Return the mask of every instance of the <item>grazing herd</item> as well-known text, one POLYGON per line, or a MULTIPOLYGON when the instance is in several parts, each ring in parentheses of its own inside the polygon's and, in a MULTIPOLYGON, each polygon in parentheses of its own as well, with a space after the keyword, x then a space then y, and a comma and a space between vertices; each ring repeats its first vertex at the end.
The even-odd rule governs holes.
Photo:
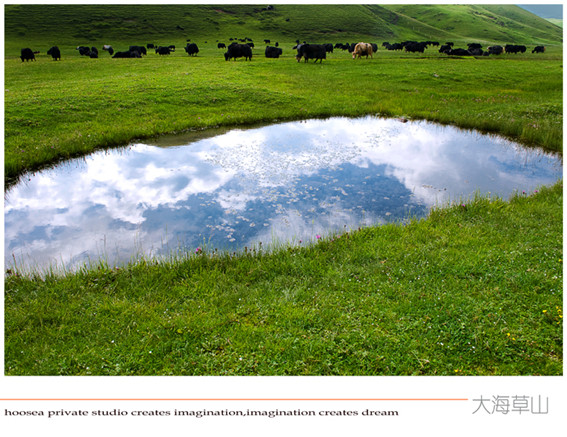
MULTIPOLYGON (((392 44, 388 42, 381 43, 384 49, 390 51, 404 51, 408 53, 424 53, 431 46, 435 47, 440 46, 438 52, 450 56, 482 56, 525 53, 528 48, 524 45, 508 44, 504 46, 496 45, 489 46, 484 49, 480 43, 469 43, 466 48, 454 48, 454 42, 447 42, 441 45, 435 41, 406 41, 392 44)), ((357 43, 313 44, 296 40, 296 44, 292 49, 297 51, 295 58, 299 62, 303 59, 305 63, 312 59, 321 63, 328 53, 333 53, 333 49, 340 49, 352 53, 352 59, 371 58, 378 50, 378 44, 361 42, 357 43)), ((168 55, 175 51, 175 45, 160 46, 150 43, 145 46, 133 45, 123 51, 116 51, 109 45, 103 45, 102 50, 107 52, 114 58, 141 58, 147 55, 149 49, 153 49, 157 55, 168 55)), ((226 49, 224 56, 225 60, 243 58, 247 61, 252 59, 254 44, 250 38, 230 38, 231 43, 227 46, 224 42, 216 44, 219 49, 226 49)), ((277 41, 273 47, 269 39, 265 39, 266 48, 264 53, 266 58, 279 58, 283 53, 277 41)), ((99 58, 99 53, 97 47, 77 46, 76 49, 82 57, 99 58)), ((25 61, 35 61, 35 55, 39 53, 25 47, 21 52, 20 60, 25 61)), ((196 43, 188 41, 184 49, 188 56, 197 56, 199 49, 196 43)), ((53 46, 46 52, 55 60, 61 60, 61 51, 57 46, 53 46)), ((530 53, 545 53, 545 46, 537 45, 530 53)))

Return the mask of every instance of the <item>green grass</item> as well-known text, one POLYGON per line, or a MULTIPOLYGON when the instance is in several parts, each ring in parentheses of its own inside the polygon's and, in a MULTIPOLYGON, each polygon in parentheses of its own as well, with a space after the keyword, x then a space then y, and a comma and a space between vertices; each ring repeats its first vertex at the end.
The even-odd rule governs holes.
POLYGON ((562 374, 562 184, 528 195, 520 194, 508 202, 480 197, 464 206, 436 209, 427 220, 415 220, 405 226, 392 224, 329 237, 312 246, 238 256, 209 253, 170 263, 143 262, 121 269, 105 268, 46 278, 7 277, 5 294, 6 370, 7 375, 473 375, 555 375, 562 374))
POLYGON ((9 183, 24 172, 97 149, 125 144, 133 139, 177 131, 273 120, 340 115, 376 114, 420 118, 503 134, 556 151, 562 149, 562 29, 513 5, 410 6, 404 5, 278 5, 270 12, 257 5, 113 5, 5 5, 5 180, 9 183), (545 44, 548 50, 542 55, 523 54, 484 58, 450 59, 430 47, 424 55, 387 52, 381 48, 371 62, 353 62, 347 52, 336 51, 321 65, 297 65, 292 48, 296 39, 324 42, 420 40, 451 40, 463 48, 470 41, 492 44, 521 43, 529 45, 545 44), (98 46, 111 43, 116 50, 125 50, 130 45, 152 43, 183 47, 189 38, 200 45, 199 57, 190 58, 180 49, 168 58, 151 53, 143 59, 111 59, 105 51, 97 61, 80 56, 75 48, 79 45, 98 46), (229 43, 228 38, 248 36, 256 41, 253 62, 225 62, 216 41, 229 43), (266 59, 263 55, 265 37, 279 42, 285 53, 280 60, 266 59), (18 58, 22 46, 40 51, 37 62, 23 63, 18 58), (63 60, 55 63, 45 54, 52 45, 60 46, 63 60), (460 32, 448 32, 452 22, 460 32))
POLYGON ((336 51, 322 65, 296 63, 291 43, 281 42, 285 54, 279 59, 266 59, 258 48, 252 61, 226 62, 214 43, 202 46, 198 57, 191 58, 179 51, 166 58, 152 53, 142 59, 112 59, 104 52, 99 59, 82 58, 75 54, 65 55, 60 63, 40 55, 36 63, 23 63, 18 59, 7 59, 5 65, 5 177, 9 181, 26 171, 100 148, 122 145, 133 139, 186 130, 254 123, 264 121, 342 115, 374 114, 420 118, 503 134, 525 143, 538 145, 553 150, 562 149, 562 58, 559 49, 549 49, 545 55, 525 55, 462 59, 449 59, 430 48, 425 55, 410 55, 379 50, 373 59, 353 61, 347 52, 336 51))
MULTIPOLYGON (((256 250, 240 256, 226 254, 182 255, 162 263, 149 259, 117 270, 104 265, 69 274, 21 275, 14 271, 5 277, 5 372, 9 375, 415 375, 561 375, 562 365, 562 183, 508 200, 480 198, 466 205, 435 209, 427 219, 366 229, 325 239, 309 247, 283 247, 273 252, 256 250)), ((202 7, 200 20, 183 5, 168 8, 148 6, 131 15, 127 6, 54 7, 6 5, 5 62, 5 179, 9 184, 26 172, 101 148, 123 145, 135 138, 284 119, 375 114, 425 119, 508 136, 525 144, 562 152, 562 35, 522 16, 528 26, 488 24, 492 19, 518 21, 516 6, 470 6, 432 10, 420 8, 418 21, 405 6, 353 5, 352 16, 369 17, 364 23, 339 19, 349 14, 329 6, 300 10, 298 6, 276 6, 276 14, 267 15, 248 5, 226 7, 223 13, 202 7), (427 39, 431 36, 454 40, 460 47, 472 39, 490 43, 547 44, 547 53, 478 58, 450 59, 430 48, 424 55, 387 52, 381 49, 371 60, 353 61, 345 51, 334 52, 320 65, 296 63, 291 49, 297 37, 329 41, 427 39), (149 42, 183 45, 189 36, 199 44, 200 55, 192 59, 179 50, 168 58, 150 54, 143 59, 80 58, 75 46, 112 43, 117 49, 149 42), (225 62, 216 44, 217 35, 279 40, 285 55, 280 59, 265 59, 260 43, 251 62, 225 62), (23 63, 16 57, 25 45, 41 51, 36 63, 23 63), (44 53, 54 43, 62 48, 63 61, 53 63, 44 53), (459 23, 460 34, 447 30, 448 22, 475 16, 474 20, 459 23), (303 28, 309 20, 304 11, 317 17, 316 28, 303 28), (488 32, 477 34, 480 18, 488 32)))

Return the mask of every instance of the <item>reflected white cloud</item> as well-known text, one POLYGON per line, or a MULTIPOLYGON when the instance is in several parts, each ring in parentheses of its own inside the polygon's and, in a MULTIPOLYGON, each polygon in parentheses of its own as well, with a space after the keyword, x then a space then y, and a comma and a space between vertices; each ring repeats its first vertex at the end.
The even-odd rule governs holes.
POLYGON ((551 183, 561 176, 561 161, 544 153, 525 149, 500 138, 422 122, 403 122, 364 116, 359 119, 336 118, 287 123, 246 130, 233 130, 221 135, 167 148, 154 144, 135 144, 123 150, 101 152, 35 175, 9 191, 5 204, 5 242, 6 264, 11 265, 12 253, 32 266, 42 266, 63 259, 68 266, 105 254, 111 263, 130 260, 132 256, 158 253, 173 247, 194 245, 205 241, 239 247, 258 241, 301 239, 339 229, 403 218, 411 210, 423 213, 434 204, 469 196, 478 190, 506 197, 516 190, 531 190, 539 185, 551 183))

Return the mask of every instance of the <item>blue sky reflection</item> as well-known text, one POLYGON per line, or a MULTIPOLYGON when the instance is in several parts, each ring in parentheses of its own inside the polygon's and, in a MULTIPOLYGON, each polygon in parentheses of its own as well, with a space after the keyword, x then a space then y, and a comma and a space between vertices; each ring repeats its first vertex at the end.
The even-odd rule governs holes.
POLYGON ((265 247, 273 242, 310 242, 316 235, 404 219, 411 215, 424 216, 431 206, 468 198, 477 191, 507 198, 515 191, 532 191, 541 185, 553 183, 563 175, 561 160, 538 150, 528 150, 501 138, 423 122, 408 122, 370 117, 357 119, 337 118, 286 123, 244 130, 237 129, 186 144, 172 144, 172 138, 94 154, 30 176, 7 193, 5 203, 5 254, 7 267, 13 266, 14 258, 19 266, 42 269, 50 265, 72 269, 103 256, 111 265, 127 262, 141 255, 155 256, 205 245, 211 249, 238 250, 262 242, 265 247))

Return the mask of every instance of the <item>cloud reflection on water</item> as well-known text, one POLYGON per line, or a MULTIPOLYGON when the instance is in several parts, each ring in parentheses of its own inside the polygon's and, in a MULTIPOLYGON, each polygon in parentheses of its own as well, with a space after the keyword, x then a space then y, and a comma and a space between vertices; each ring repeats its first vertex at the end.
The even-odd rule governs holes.
POLYGON ((314 235, 406 218, 409 213, 423 215, 434 204, 468 197, 477 191, 507 197, 515 191, 530 191, 543 184, 549 184, 561 177, 562 168, 559 160, 542 152, 524 149, 504 139, 423 122, 402 123, 396 120, 366 117, 358 119, 337 118, 286 123, 245 130, 237 129, 185 145, 161 146, 160 142, 130 145, 127 149, 100 152, 35 175, 7 192, 5 204, 5 250, 7 267, 13 264, 12 257, 27 266, 40 268, 62 262, 70 269, 103 255, 111 264, 127 261, 138 255, 154 255, 182 248, 187 250, 207 242, 211 247, 233 250, 259 242, 311 240, 314 235))

